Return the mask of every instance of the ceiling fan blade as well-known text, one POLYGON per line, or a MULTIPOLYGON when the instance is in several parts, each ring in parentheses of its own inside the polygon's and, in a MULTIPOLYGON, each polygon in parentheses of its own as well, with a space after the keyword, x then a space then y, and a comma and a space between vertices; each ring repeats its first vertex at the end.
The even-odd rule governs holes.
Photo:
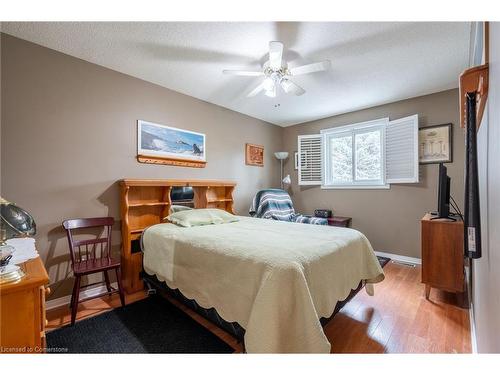
POLYGON ((295 76, 305 74, 329 70, 331 67, 331 63, 329 60, 325 60, 325 61, 314 63, 309 64, 296 67, 289 69, 291 75, 295 76))
POLYGON ((261 71, 253 71, 233 70, 223 70, 223 74, 241 76, 262 76, 265 74, 261 71))
POLYGON ((282 68, 282 63, 283 47, 284 49, 283 43, 276 41, 271 41, 269 44, 269 65, 272 70, 278 70, 282 68))
POLYGON ((288 94, 293 94, 297 96, 303 95, 306 91, 304 89, 288 79, 282 79, 280 83, 284 91, 288 94))
POLYGON ((259 93, 264 90, 265 84, 263 80, 256 88, 255 88, 249 93, 248 93, 247 97, 253 97, 257 95, 259 93))

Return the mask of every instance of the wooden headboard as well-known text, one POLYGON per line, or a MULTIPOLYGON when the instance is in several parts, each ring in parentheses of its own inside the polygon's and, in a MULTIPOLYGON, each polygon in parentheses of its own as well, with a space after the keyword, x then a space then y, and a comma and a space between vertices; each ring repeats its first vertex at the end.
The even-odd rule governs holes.
POLYGON ((140 275, 142 268, 142 254, 140 250, 139 239, 144 229, 152 225, 161 223, 164 217, 168 216, 172 202, 170 196, 172 187, 192 187, 194 192, 194 208, 218 208, 233 213, 233 193, 236 183, 230 181, 210 180, 177 180, 147 179, 125 179, 120 181, 121 193, 122 252, 122 275, 124 288, 129 294, 143 289, 143 284, 140 275))

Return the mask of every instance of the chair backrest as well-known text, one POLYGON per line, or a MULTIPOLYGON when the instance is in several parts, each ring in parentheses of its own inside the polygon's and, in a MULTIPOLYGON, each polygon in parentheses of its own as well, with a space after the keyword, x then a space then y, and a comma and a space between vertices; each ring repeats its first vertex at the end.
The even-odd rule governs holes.
POLYGON ((71 219, 65 220, 62 224, 67 233, 67 235, 70 251, 71 258, 73 266, 77 263, 90 259, 109 258, 111 257, 111 239, 112 227, 114 223, 114 219, 111 217, 100 217, 98 218, 89 218, 71 219), (101 228, 101 231, 92 239, 76 240, 74 237, 75 231, 81 229, 88 229, 91 228, 101 228))
POLYGON ((283 221, 292 221, 295 214, 295 212, 292 201, 288 193, 281 189, 266 189, 258 192, 253 199, 249 214, 253 217, 278 220, 283 221))

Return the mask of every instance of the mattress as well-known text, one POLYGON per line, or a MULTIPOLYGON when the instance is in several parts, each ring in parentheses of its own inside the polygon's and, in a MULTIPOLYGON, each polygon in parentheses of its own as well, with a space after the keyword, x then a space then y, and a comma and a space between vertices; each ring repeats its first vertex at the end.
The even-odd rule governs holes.
POLYGON ((346 299, 362 280, 369 284, 383 281, 383 272, 370 244, 364 235, 356 230, 345 228, 309 225, 243 217, 239 217, 239 221, 232 223, 185 228, 170 224, 158 224, 147 229, 143 234, 144 270, 167 284, 169 288, 179 290, 186 298, 195 300, 202 308, 209 309, 214 308, 226 322, 237 322, 245 331, 245 349, 250 353, 325 353, 330 351, 330 345, 321 327, 320 318, 329 317, 338 302, 346 299))

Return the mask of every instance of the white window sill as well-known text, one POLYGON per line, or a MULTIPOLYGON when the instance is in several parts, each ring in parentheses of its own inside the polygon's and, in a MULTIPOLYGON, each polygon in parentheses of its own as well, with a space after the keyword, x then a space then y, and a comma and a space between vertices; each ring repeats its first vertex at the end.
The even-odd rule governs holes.
POLYGON ((390 184, 386 184, 384 185, 323 185, 322 184, 321 189, 339 189, 344 190, 348 189, 352 190, 363 189, 361 190, 372 189, 390 189, 390 184))

